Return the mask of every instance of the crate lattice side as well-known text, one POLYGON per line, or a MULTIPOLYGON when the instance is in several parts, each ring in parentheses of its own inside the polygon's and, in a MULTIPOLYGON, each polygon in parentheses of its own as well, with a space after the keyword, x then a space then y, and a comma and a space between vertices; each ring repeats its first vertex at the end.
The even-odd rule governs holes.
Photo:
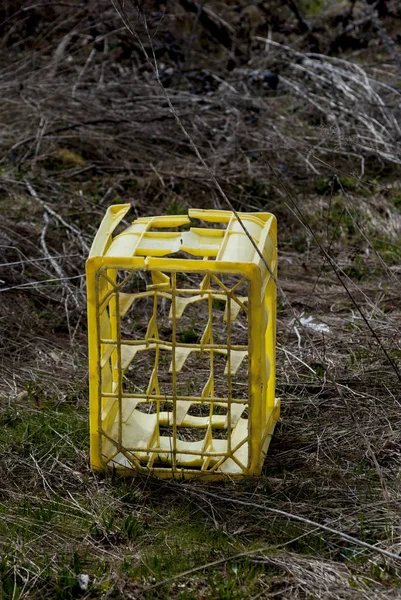
POLYGON ((152 259, 158 263, 151 267, 143 260, 134 268, 127 268, 129 262, 115 258, 94 263, 88 270, 88 291, 89 323, 95 330, 95 335, 90 336, 91 376, 91 447, 92 463, 95 468, 113 467, 121 471, 153 472, 161 477, 205 475, 214 478, 228 474, 232 476, 254 474, 259 471, 279 413, 279 403, 274 399, 275 287, 273 279, 268 277, 264 281, 253 272, 241 273, 241 269, 225 267, 224 274, 218 271, 218 263, 208 272, 199 261, 191 261, 191 275, 168 269, 168 259, 152 259), (197 340, 184 340, 181 324, 191 310, 205 319, 197 340), (195 379, 195 369, 207 361, 208 373, 204 370, 200 390, 182 389, 181 374, 189 367, 195 379), (146 331, 136 332, 135 323, 145 320, 138 308, 144 301, 147 306, 146 331), (147 280, 140 291, 133 289, 133 283, 139 277, 147 280), (237 334, 239 325, 251 334, 240 340, 237 334), (147 365, 147 378, 139 377, 141 365, 147 365), (216 327, 216 313, 225 327, 216 327), (164 307, 164 316, 161 320, 160 307, 164 307), (237 378, 243 369, 246 377, 237 378), (166 356, 170 366, 166 370, 166 356))

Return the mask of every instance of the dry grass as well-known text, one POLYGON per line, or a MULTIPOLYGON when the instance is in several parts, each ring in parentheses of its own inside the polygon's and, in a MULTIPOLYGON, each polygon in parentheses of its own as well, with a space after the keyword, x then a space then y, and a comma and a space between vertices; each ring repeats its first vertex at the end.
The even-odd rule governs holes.
MULTIPOLYGON (((401 461, 400 384, 400 284, 401 190, 398 182, 400 97, 398 68, 380 33, 372 28, 372 39, 380 41, 362 55, 334 57, 310 53, 307 38, 299 39, 290 12, 286 13, 287 32, 274 29, 266 37, 258 27, 242 33, 234 69, 225 68, 231 54, 179 9, 169 10, 163 18, 148 6, 148 19, 162 82, 180 119, 235 209, 275 211, 279 221, 280 271, 277 389, 284 409, 259 480, 219 485, 118 479, 93 475, 88 468, 88 418, 84 266, 87 250, 107 205, 122 201, 131 201, 134 215, 180 212, 189 206, 226 208, 212 180, 194 155, 143 55, 109 3, 55 5, 45 13, 31 7, 3 24, 6 34, 0 51, 1 121, 0 197, 3 210, 0 225, 1 426, 0 565, 2 598, 183 598, 399 598, 400 562, 343 538, 342 533, 399 556, 401 547, 399 522, 401 461), (268 68, 279 72, 281 81, 277 91, 266 90, 254 73, 268 68), (272 508, 316 522, 316 526, 271 512, 272 508)), ((239 27, 234 13, 216 3, 210 8, 234 29, 239 27)), ((139 23, 136 31, 149 52, 147 33, 139 23)), ((390 35, 393 21, 388 17, 381 24, 390 35)))

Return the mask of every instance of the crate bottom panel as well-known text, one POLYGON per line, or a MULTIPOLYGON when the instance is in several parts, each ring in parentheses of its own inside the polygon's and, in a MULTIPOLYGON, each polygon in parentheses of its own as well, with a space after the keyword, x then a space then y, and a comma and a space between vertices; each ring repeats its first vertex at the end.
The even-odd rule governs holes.
MULTIPOLYGON (((116 421, 109 427, 108 431, 102 430, 101 437, 103 464, 105 469, 111 468, 125 475, 133 475, 137 473, 145 473, 164 478, 187 478, 209 476, 212 480, 221 477, 240 477, 258 474, 249 472, 249 419, 239 418, 231 431, 230 448, 228 439, 217 439, 213 437, 222 429, 205 427, 194 431, 201 432, 202 438, 195 441, 186 441, 173 436, 159 434, 159 422, 156 414, 145 414, 134 409, 125 423, 121 424, 121 444, 119 444, 119 425, 116 421)), ((280 401, 276 400, 275 406, 269 411, 261 445, 259 465, 261 467, 265 455, 268 449, 280 411, 280 401)), ((177 427, 176 431, 178 435, 181 429, 177 427)))

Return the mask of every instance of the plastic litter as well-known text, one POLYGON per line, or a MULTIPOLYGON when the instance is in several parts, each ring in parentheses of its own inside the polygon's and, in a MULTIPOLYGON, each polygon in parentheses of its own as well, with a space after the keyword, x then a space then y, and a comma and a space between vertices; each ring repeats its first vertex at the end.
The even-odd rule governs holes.
MULTIPOLYGON (((114 469, 121 474, 151 474, 165 478, 185 478, 200 477, 210 479, 259 475, 280 411, 280 403, 275 392, 276 284, 232 211, 190 209, 189 215, 160 216, 137 219, 118 235, 113 235, 131 205, 115 205, 108 209, 93 243, 87 265, 90 396, 91 465, 94 470, 114 469)), ((277 273, 276 218, 270 213, 240 213, 240 217, 273 273, 277 273)))

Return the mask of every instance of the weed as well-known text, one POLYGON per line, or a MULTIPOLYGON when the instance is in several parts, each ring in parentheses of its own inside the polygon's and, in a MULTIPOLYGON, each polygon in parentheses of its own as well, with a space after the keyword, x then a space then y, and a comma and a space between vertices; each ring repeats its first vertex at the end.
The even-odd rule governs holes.
POLYGON ((49 453, 49 447, 53 449, 54 453, 62 460, 74 459, 79 450, 86 450, 88 446, 88 440, 86 414, 78 413, 75 408, 64 404, 58 411, 48 410, 44 407, 40 410, 22 411, 15 408, 8 408, 0 413, 0 444, 7 444, 10 449, 20 453, 25 456, 29 456, 32 452, 39 458, 49 453))
POLYGON ((401 211, 401 191, 397 189, 398 190, 393 190, 392 199, 393 206, 398 210, 401 211))
POLYGON ((218 299, 214 298, 212 302, 212 308, 217 310, 220 311, 224 311, 226 307, 226 302, 223 300, 218 299))
POLYGON ((137 539, 142 532, 142 528, 139 522, 137 517, 134 515, 128 515, 125 519, 123 525, 124 530, 128 540, 137 539))
POLYGON ((200 338, 200 335, 198 331, 196 331, 195 326, 195 321, 193 318, 192 321, 190 325, 189 325, 178 333, 178 337, 181 342, 190 344, 191 343, 198 343, 200 338))
POLYGON ((79 584, 75 573, 65 566, 60 572, 60 573, 55 584, 54 595, 55 600, 74 600, 80 596, 81 592, 79 584))
POLYGON ((302 254, 305 253, 308 247, 308 241, 305 235, 297 235, 295 237, 294 235, 293 243, 294 249, 298 252, 302 254))
POLYGON ((300 9, 305 15, 312 16, 319 14, 326 4, 325 0, 300 0, 299 5, 300 9))
POLYGON ((176 197, 173 197, 170 201, 166 208, 166 213, 169 215, 182 215, 187 213, 187 209, 178 202, 176 197))
POLYGON ((65 148, 61 148, 56 151, 43 162, 43 166, 47 169, 51 171, 60 171, 73 168, 80 167, 84 167, 86 163, 82 156, 76 152, 65 148))
POLYGON ((400 263, 401 257, 401 238, 396 244, 393 240, 377 239, 373 239, 373 247, 378 251, 380 255, 383 259, 388 265, 395 265, 400 263))
POLYGON ((328 195, 337 192, 341 190, 353 191, 357 189, 359 184, 357 180, 351 177, 347 176, 339 176, 335 176, 331 177, 322 177, 315 180, 315 188, 318 194, 324 195, 328 195))
POLYGON ((369 270, 367 266, 363 264, 362 260, 358 257, 355 257, 352 264, 344 267, 343 270, 346 275, 351 279, 358 281, 362 281, 368 276, 369 270))

